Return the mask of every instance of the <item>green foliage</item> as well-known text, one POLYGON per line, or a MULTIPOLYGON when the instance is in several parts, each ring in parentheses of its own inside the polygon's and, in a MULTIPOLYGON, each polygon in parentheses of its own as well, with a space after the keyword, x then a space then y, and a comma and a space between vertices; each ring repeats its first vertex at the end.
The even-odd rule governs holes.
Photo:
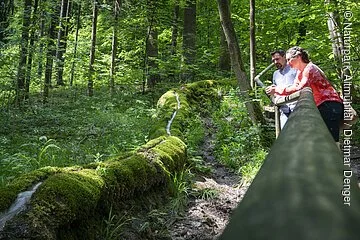
POLYGON ((195 153, 204 141, 205 135, 204 123, 203 122, 199 115, 200 114, 195 114, 193 115, 187 119, 187 124, 185 125, 189 126, 186 130, 186 141, 188 148, 188 152, 191 153, 195 153))
POLYGON ((171 176, 170 192, 172 197, 170 202, 171 208, 174 213, 178 213, 184 211, 185 208, 188 200, 188 196, 190 192, 190 183, 193 175, 189 169, 185 169, 172 175, 171 176))
POLYGON ((147 141, 147 135, 151 126, 151 115, 153 111, 150 95, 136 95, 134 99, 130 92, 117 92, 114 98, 110 98, 106 92, 102 92, 92 98, 88 98, 79 94, 79 89, 69 96, 66 89, 59 89, 57 97, 52 99, 48 106, 35 102, 24 112, 16 109, 0 112, 0 117, 3 126, 0 137, 1 146, 0 167, 1 184, 3 184, 19 174, 44 166, 69 166, 93 162, 102 161, 106 159, 134 149, 147 141))
POLYGON ((107 219, 104 220, 101 235, 103 240, 114 240, 119 239, 119 237, 124 227, 125 227, 129 224, 131 220, 132 219, 125 215, 119 216, 113 212, 113 208, 111 206, 107 219))
POLYGON ((219 195, 219 191, 215 189, 209 188, 204 188, 202 189, 194 189, 196 190, 192 191, 192 195, 200 199, 205 200, 210 200, 214 199, 219 195))
POLYGON ((254 177, 257 171, 261 165, 266 153, 261 144, 260 139, 261 130, 259 126, 254 125, 249 118, 244 102, 239 98, 237 89, 233 89, 227 96, 225 96, 220 106, 219 110, 214 113, 213 117, 217 130, 216 139, 215 154, 220 161, 229 167, 239 172, 246 181, 254 177))

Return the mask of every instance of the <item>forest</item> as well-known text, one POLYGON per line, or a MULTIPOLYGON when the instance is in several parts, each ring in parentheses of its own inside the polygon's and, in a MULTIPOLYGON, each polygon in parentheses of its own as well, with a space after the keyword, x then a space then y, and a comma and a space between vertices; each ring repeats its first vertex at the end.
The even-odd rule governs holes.
MULTIPOLYGON (((196 239, 170 237, 171 225, 184 214, 190 199, 214 200, 220 192, 213 188, 194 189, 194 182, 198 175, 205 176, 215 171, 204 161, 214 158, 232 172, 240 185, 249 186, 275 140, 275 128, 263 109, 271 103, 263 88, 254 83, 255 76, 271 64, 271 51, 299 46, 307 50, 312 61, 323 69, 328 78, 338 91, 351 91, 352 106, 360 113, 360 3, 356 0, 281 0, 246 1, 219 0, 215 1, 191 0, 0 0, 0 155, 0 239, 11 239, 12 234, 26 234, 16 230, 8 236, 3 229, 9 232, 20 224, 37 239, 196 239), (33 205, 22 222, 16 219, 5 226, 6 211, 19 193, 27 190, 41 181, 33 205), (50 201, 61 201, 53 205, 44 202, 44 198, 50 201), (74 188, 72 193, 59 185, 74 188), (42 227, 45 231, 36 230, 35 225, 42 227), (87 232, 86 238, 81 237, 81 232, 87 232), (77 231, 69 230, 76 225, 77 231)), ((360 127, 358 123, 352 127, 351 145, 360 146, 360 127)), ((270 86, 275 66, 261 76, 261 82, 270 86)))

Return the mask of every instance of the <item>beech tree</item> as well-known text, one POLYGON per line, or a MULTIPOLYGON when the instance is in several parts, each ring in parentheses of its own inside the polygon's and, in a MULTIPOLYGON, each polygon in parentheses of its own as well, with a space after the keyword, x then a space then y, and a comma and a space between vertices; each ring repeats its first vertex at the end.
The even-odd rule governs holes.
POLYGON ((194 71, 192 70, 192 66, 195 62, 196 58, 196 0, 186 0, 185 4, 184 13, 183 39, 183 60, 185 65, 185 69, 183 75, 183 81, 192 81, 194 78, 194 71))
POLYGON ((159 81, 159 75, 155 72, 157 72, 157 63, 156 63, 158 55, 158 33, 157 6, 157 0, 147 0, 147 10, 148 26, 146 38, 145 57, 145 69, 147 81, 147 85, 150 89, 154 87, 157 81, 159 81))
MULTIPOLYGON (((118 0, 97 2, 96 19, 95 25, 94 5, 82 0, 78 1, 21 0, 15 6, 12 0, 0 0, 0 96, 7 96, 9 102, 20 102, 35 93, 41 93, 46 103, 53 85, 62 85, 68 82, 70 86, 76 85, 87 89, 88 95, 92 94, 95 80, 98 86, 107 86, 112 93, 116 83, 134 85, 148 84, 150 88, 159 81, 168 79, 174 82, 179 82, 229 77, 236 64, 232 63, 228 45, 233 45, 220 27, 218 2, 187 0, 156 1, 150 0, 118 0), (121 4, 121 17, 118 16, 121 4)), ((342 75, 341 69, 344 11, 354 9, 351 37, 352 77, 356 84, 359 80, 360 65, 356 58, 360 53, 359 35, 357 21, 360 17, 355 0, 328 0, 324 2, 303 0, 291 1, 264 0, 256 2, 252 0, 249 7, 249 0, 231 1, 231 20, 241 56, 241 63, 236 75, 240 80, 243 73, 251 87, 251 80, 257 72, 269 65, 271 51, 281 48, 285 50, 299 43, 308 50, 311 56, 311 60, 320 65, 335 84, 340 83, 337 77, 342 75)))
POLYGON ((27 57, 28 53, 29 35, 29 31, 31 15, 32 1, 30 0, 25 0, 24 3, 22 29, 21 46, 20 55, 18 67, 17 78, 16 97, 16 101, 17 105, 20 105, 25 96, 25 90, 26 92, 25 85, 25 80, 27 57))
POLYGON ((71 2, 71 0, 62 0, 61 3, 61 7, 59 20, 58 33, 57 41, 56 58, 57 81, 57 85, 64 85, 63 75, 64 59, 64 54, 66 50, 67 38, 70 14, 71 2))
POLYGON ((220 16, 222 26, 228 45, 231 60, 232 68, 238 81, 241 93, 241 95, 245 98, 246 104, 248 111, 250 117, 254 123, 265 123, 265 120, 260 109, 260 107, 257 103, 250 100, 249 93, 251 87, 246 75, 244 65, 242 60, 241 53, 235 31, 231 20, 231 16, 229 0, 217 0, 220 16))
POLYGON ((114 0, 113 7, 114 18, 113 27, 112 46, 111 55, 110 74, 110 91, 113 95, 115 86, 115 79, 114 81, 115 75, 115 63, 117 54, 118 38, 117 36, 118 32, 118 20, 122 2, 121 0, 114 0))
POLYGON ((94 86, 94 66, 95 58, 96 40, 97 28, 98 8, 98 2, 99 1, 95 0, 93 2, 93 8, 92 23, 91 42, 89 68, 88 87, 88 94, 89 96, 93 96, 94 86))

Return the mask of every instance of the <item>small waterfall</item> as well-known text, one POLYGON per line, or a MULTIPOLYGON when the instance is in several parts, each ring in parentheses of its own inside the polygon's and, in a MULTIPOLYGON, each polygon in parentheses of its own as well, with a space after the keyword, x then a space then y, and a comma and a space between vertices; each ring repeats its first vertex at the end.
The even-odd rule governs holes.
POLYGON ((0 215, 0 231, 2 231, 5 225, 5 223, 13 217, 20 212, 25 209, 26 204, 30 199, 32 195, 36 190, 42 183, 43 182, 39 182, 30 189, 30 190, 19 193, 15 201, 10 207, 8 210, 1 214, 0 215))

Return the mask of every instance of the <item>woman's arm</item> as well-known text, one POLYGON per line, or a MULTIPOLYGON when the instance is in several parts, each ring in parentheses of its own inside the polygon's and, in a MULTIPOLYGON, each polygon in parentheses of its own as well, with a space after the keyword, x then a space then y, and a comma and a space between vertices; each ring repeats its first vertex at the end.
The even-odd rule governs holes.
POLYGON ((271 95, 275 94, 280 95, 288 95, 299 90, 303 88, 308 84, 309 78, 309 71, 306 67, 303 72, 298 71, 293 85, 287 87, 271 86, 266 89, 267 94, 271 94, 271 95), (299 78, 299 77, 302 73, 302 77, 300 81, 299 78))

